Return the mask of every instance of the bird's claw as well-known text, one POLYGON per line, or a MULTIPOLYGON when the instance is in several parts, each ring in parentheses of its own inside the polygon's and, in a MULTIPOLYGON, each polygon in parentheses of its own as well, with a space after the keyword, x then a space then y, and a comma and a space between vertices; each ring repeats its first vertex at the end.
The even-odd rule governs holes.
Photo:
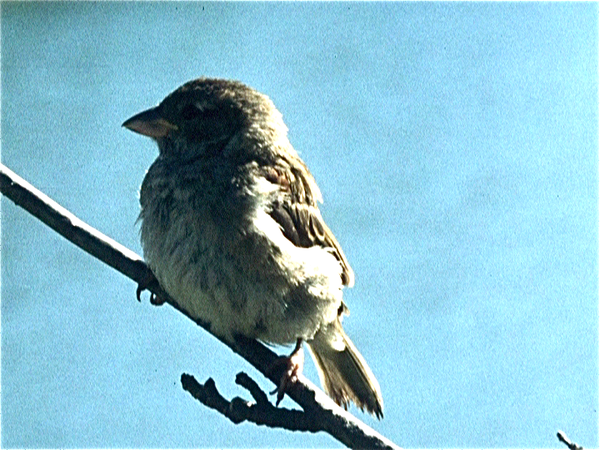
POLYGON ((155 306, 160 306, 167 302, 166 301, 166 300, 160 296, 156 295, 155 293, 151 293, 150 298, 150 303, 155 306))
POLYGON ((140 301, 141 303, 141 296, 142 292, 147 288, 141 285, 143 284, 139 283, 137 288, 136 291, 136 297, 139 303, 140 301))
MULTIPOLYGON (((136 296, 137 300, 141 302, 141 296, 142 292, 149 289, 153 285, 157 286, 159 285, 158 281, 152 272, 148 272, 146 276, 138 285, 136 292, 136 296)), ((152 305, 159 306, 165 303, 166 300, 152 292, 150 294, 150 302, 152 305)))
POLYGON ((276 407, 278 406, 284 396, 287 389, 297 382, 302 372, 304 361, 304 353, 302 347, 302 340, 299 339, 295 348, 289 356, 277 358, 272 364, 270 368, 271 373, 283 365, 285 368, 281 376, 278 387, 269 393, 272 395, 277 393, 276 407))

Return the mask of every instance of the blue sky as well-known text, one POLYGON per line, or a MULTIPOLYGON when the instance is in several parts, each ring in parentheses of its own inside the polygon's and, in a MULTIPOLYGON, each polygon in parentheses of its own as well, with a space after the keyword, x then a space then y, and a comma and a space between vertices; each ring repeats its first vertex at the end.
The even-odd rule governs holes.
MULTIPOLYGON (((184 82, 202 75, 238 79, 269 95, 284 115, 292 142, 314 174, 324 194, 323 215, 338 238, 356 274, 356 286, 344 294, 351 311, 344 326, 380 380, 385 402, 385 418, 379 422, 354 410, 359 417, 402 447, 558 447, 555 432, 561 429, 583 446, 598 447, 598 5, 591 3, 1 3, 2 162, 96 228, 141 254, 137 220, 139 184, 158 151, 152 142, 121 128, 123 120, 153 105, 184 82)), ((251 367, 170 307, 157 308, 135 300, 135 284, 86 254, 2 198, 2 364, 1 393, 2 447, 340 447, 326 434, 311 435, 270 430, 246 424, 237 426, 192 400, 179 386, 180 373, 189 372, 202 381, 211 376, 226 397, 249 396, 234 384, 235 374, 242 369, 271 389, 251 367)), ((317 383, 314 367, 307 360, 305 374, 317 383)))

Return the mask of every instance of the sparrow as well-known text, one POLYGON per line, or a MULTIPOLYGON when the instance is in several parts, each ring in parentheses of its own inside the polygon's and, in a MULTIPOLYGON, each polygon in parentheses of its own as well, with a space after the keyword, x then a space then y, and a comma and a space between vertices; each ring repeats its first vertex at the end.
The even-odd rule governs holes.
POLYGON ((350 401, 378 418, 383 418, 383 402, 379 384, 365 360, 342 328, 342 317, 349 312, 342 298, 342 288, 354 284, 354 274, 338 242, 322 218, 318 205, 323 199, 315 180, 290 143, 282 116, 268 97, 238 81, 212 78, 200 78, 186 83, 167 96, 159 105, 135 115, 123 123, 124 127, 155 140, 160 154, 147 171, 140 190, 140 231, 144 258, 164 290, 192 317, 210 324, 211 332, 229 341, 240 335, 276 345, 296 344, 292 353, 286 360, 287 369, 277 390, 279 403, 287 386, 296 380, 303 363, 302 345, 306 344, 315 362, 324 391, 338 404, 347 409, 350 401))

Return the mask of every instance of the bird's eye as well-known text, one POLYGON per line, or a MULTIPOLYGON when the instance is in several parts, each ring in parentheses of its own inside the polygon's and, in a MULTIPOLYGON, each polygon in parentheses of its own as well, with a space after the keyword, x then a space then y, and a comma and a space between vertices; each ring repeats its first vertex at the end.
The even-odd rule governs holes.
POLYGON ((181 115, 184 120, 188 121, 196 118, 204 112, 194 104, 190 104, 186 106, 185 106, 181 112, 181 115))

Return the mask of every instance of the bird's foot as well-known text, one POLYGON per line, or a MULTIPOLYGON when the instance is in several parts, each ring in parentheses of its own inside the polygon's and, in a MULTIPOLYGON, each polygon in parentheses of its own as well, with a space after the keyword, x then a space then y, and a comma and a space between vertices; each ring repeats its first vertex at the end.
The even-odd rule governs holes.
MULTIPOLYGON (((153 286, 160 286, 158 281, 152 272, 148 271, 147 275, 145 277, 138 285, 136 292, 137 301, 141 301, 141 296, 142 292, 149 289, 153 286)), ((166 300, 152 292, 150 294, 150 302, 152 305, 159 306, 165 303, 166 300)))
POLYGON ((295 383, 300 375, 301 375, 304 363, 304 354, 302 346, 302 339, 298 339, 295 347, 291 354, 288 356, 278 358, 271 364, 270 371, 272 372, 278 369, 279 367, 284 366, 284 370, 281 376, 279 384, 277 388, 270 393, 273 394, 277 393, 276 407, 281 402, 287 389, 295 383))

